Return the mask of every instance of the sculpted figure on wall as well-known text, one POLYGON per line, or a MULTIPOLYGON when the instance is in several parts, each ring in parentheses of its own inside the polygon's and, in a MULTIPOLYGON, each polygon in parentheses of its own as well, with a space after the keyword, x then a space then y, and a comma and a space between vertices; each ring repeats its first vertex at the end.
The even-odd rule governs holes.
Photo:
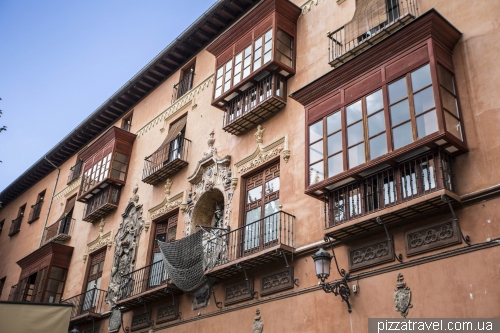
POLYGON ((134 270, 137 248, 139 241, 139 237, 144 225, 142 217, 142 204, 138 204, 139 197, 137 194, 138 187, 136 186, 133 191, 133 195, 122 216, 122 221, 115 237, 115 250, 108 292, 107 301, 113 308, 117 301, 127 297, 130 292, 131 283, 133 282, 128 274, 134 270))

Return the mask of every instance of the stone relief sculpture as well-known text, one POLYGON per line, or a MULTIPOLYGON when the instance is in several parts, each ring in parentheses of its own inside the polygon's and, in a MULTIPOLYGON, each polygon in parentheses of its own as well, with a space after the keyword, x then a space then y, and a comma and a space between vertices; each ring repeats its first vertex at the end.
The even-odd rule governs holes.
POLYGON ((116 234, 114 242, 115 246, 115 250, 108 292, 107 301, 113 308, 118 300, 126 298, 130 290, 132 281, 131 278, 126 276, 134 270, 137 248, 139 241, 139 237, 144 225, 142 217, 142 204, 138 204, 139 196, 137 195, 138 185, 133 188, 133 195, 122 216, 122 221, 116 234))
POLYGON ((263 331, 263 323, 261 319, 260 313, 260 309, 258 307, 256 310, 256 315, 254 321, 252 325, 252 333, 262 333, 263 331))

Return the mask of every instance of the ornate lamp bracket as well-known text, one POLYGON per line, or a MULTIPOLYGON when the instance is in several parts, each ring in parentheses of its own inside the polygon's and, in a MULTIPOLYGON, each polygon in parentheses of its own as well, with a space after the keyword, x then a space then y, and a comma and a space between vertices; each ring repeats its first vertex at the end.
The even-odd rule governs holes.
POLYGON ((467 245, 470 246, 472 245, 470 237, 467 235, 464 236, 464 234, 462 232, 459 221, 455 213, 451 203, 447 196, 443 194, 442 196, 441 194, 441 200, 446 203, 447 203, 453 217, 453 218, 457 223, 459 232, 462 238, 467 245))
MULTIPOLYGON (((249 291, 251 290, 250 286, 250 282, 247 275, 245 268, 239 263, 237 263, 235 268, 242 269, 244 274, 246 283, 247 283, 247 287, 249 291)), ((257 296, 258 292, 254 291, 251 294, 252 298, 255 298, 257 296)))
POLYGON ((388 244, 391 246, 392 246, 394 258, 394 260, 395 258, 398 262, 403 263, 403 259, 402 254, 396 254, 394 241, 393 240, 390 236, 388 232, 387 228, 381 217, 377 217, 376 219, 376 223, 383 226, 384 229, 387 237, 388 244))

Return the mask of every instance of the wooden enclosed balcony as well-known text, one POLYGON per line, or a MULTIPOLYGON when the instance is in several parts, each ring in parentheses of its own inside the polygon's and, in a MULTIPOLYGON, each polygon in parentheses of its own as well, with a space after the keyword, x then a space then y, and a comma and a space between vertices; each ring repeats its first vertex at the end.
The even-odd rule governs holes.
POLYGON ((42 244, 45 244, 49 242, 62 243, 70 239, 76 220, 70 216, 66 216, 61 218, 50 226, 46 227, 44 231, 42 244))
POLYGON ((226 105, 226 112, 224 118, 224 124, 223 128, 225 131, 235 135, 241 134, 255 127, 263 121, 276 113, 286 105, 286 79, 281 75, 277 73, 270 73, 250 87, 245 90, 229 101, 226 105))
POLYGON ((125 310, 141 305, 144 301, 149 302, 167 297, 166 290, 172 293, 180 293, 179 289, 170 283, 169 276, 163 261, 162 259, 161 261, 151 264, 136 270, 128 274, 123 275, 121 279, 121 288, 123 297, 116 304, 125 310))
POLYGON ((328 36, 329 64, 333 67, 337 67, 341 65, 380 42, 405 26, 419 16, 417 0, 409 0, 405 1, 393 0, 382 0, 377 2, 374 6, 367 8, 357 8, 352 21, 332 32, 328 32, 328 36))
POLYGON ((163 145, 151 155, 145 158, 145 162, 143 172, 143 182, 148 184, 155 185, 160 181, 176 173, 183 168, 188 165, 188 154, 191 142, 191 141, 185 138, 179 137, 163 145))
POLYGON ((105 302, 107 295, 107 291, 95 288, 78 295, 61 301, 64 304, 72 304, 73 306, 70 317, 70 325, 76 325, 82 323, 87 323, 91 320, 96 320, 101 318, 105 312, 105 302))
MULTIPOLYGON (((260 265, 264 263, 273 261, 285 254, 289 254, 294 252, 294 230, 295 216, 282 211, 278 211, 261 219, 226 233, 220 235, 214 233, 212 238, 207 241, 206 251, 212 255, 216 255, 217 264, 211 271, 207 271, 206 275, 218 278, 226 278, 241 273, 241 268, 247 269, 260 265)), ((210 237, 210 232, 206 234, 210 237)))
POLYGON ((114 185, 108 185, 100 190, 96 195, 92 196, 90 200, 88 200, 84 210, 83 221, 89 222, 93 222, 98 220, 103 217, 109 212, 117 208, 120 196, 121 187, 114 185))
POLYGON ((325 202, 329 207, 325 227, 327 234, 339 242, 361 234, 370 232, 376 229, 380 230, 381 226, 375 221, 379 216, 387 226, 403 223, 407 223, 416 218, 420 219, 430 215, 449 210, 447 201, 456 204, 460 202, 459 196, 455 192, 456 187, 453 166, 454 160, 453 156, 443 150, 436 149, 419 155, 400 162, 393 166, 388 166, 365 176, 346 185, 332 189, 325 194, 325 202))

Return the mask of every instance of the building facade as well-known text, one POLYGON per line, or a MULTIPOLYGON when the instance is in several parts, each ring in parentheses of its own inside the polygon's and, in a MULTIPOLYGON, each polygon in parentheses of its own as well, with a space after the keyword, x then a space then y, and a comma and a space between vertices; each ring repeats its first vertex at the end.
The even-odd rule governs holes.
POLYGON ((500 318, 500 289, 495 285, 500 276, 500 171, 500 138, 496 129, 500 112, 500 101, 495 89, 500 70, 497 61, 500 4, 495 0, 481 2, 430 0, 261 0, 220 0, 104 104, 0 194, 0 300, 74 304, 69 329, 76 325, 81 332, 332 332, 367 332, 368 318, 500 318), (315 264, 331 260, 332 250, 335 258, 319 280, 315 264))

